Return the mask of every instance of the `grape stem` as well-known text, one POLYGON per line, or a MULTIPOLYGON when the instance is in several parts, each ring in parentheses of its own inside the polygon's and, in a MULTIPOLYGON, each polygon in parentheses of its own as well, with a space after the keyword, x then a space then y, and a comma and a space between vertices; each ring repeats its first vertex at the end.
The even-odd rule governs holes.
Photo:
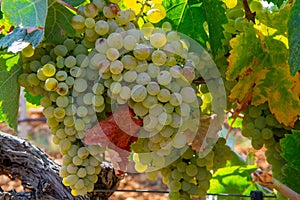
POLYGON ((56 0, 56 2, 70 9, 75 12, 77 12, 77 9, 71 5, 67 3, 62 0, 56 0))
POLYGON ((248 18, 248 21, 252 21, 255 25, 255 20, 256 12, 251 12, 249 5, 247 0, 243 0, 243 3, 245 11, 245 16, 247 20, 248 18))
MULTIPOLYGON (((142 1, 144 2, 137 1, 137 2, 142 4, 142 6, 139 13, 136 15, 136 22, 138 22, 138 19, 143 16, 143 12, 145 5, 150 5, 146 2, 148 1, 142 1)), ((143 17, 144 23, 145 21, 143 17)))

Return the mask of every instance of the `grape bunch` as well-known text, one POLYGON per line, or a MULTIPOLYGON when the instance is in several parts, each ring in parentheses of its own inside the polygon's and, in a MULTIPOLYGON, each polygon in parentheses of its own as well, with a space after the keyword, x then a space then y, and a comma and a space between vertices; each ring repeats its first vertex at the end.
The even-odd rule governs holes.
POLYGON ((142 2, 138 1, 123 1, 124 5, 133 9, 120 10, 117 0, 112 0, 108 3, 103 0, 94 0, 90 3, 79 7, 77 13, 71 20, 71 25, 77 33, 77 37, 67 39, 61 44, 54 46, 43 44, 33 51, 29 47, 23 54, 24 61, 23 72, 18 79, 20 85, 24 87, 33 95, 41 95, 40 104, 44 107, 43 112, 53 135, 53 142, 59 145, 62 154, 63 166, 60 171, 60 175, 63 179, 63 184, 71 187, 73 196, 82 195, 92 191, 97 180, 102 160, 101 155, 107 150, 106 144, 88 145, 84 143, 86 131, 98 124, 99 118, 111 114, 119 106, 127 106, 132 109, 137 118, 142 120, 142 125, 137 133, 138 140, 131 145, 136 171, 141 172, 153 173, 159 171, 173 171, 176 167, 178 162, 186 163, 188 170, 186 174, 181 170, 183 177, 179 179, 175 171, 175 178, 171 178, 166 174, 165 182, 172 188, 170 196, 187 195, 188 191, 195 195, 203 196, 209 186, 210 170, 214 170, 225 165, 226 160, 230 153, 223 140, 219 140, 217 144, 203 159, 190 146, 197 132, 200 121, 200 107, 203 102, 217 109, 212 111, 216 113, 224 110, 221 102, 224 91, 221 91, 220 74, 215 71, 208 53, 202 50, 196 53, 189 50, 194 42, 182 37, 178 32, 173 31, 170 23, 164 22, 161 28, 154 28, 153 24, 164 18, 166 13, 159 0, 142 2), (207 91, 204 98, 198 93, 199 87, 193 81, 203 76, 208 81, 209 87, 216 89, 212 93, 213 99, 207 91), (137 27, 138 17, 142 12, 147 21, 139 28, 137 27), (184 186, 181 190, 177 183, 173 185, 175 179, 181 180, 184 186), (197 179, 196 183, 192 182, 199 173, 201 177, 197 179), (196 163, 201 161, 201 166, 196 163))
MULTIPOLYGON (((195 151, 190 147, 182 153, 180 149, 175 152, 183 155, 174 162, 161 170, 161 173, 163 177, 163 182, 168 185, 170 190, 169 197, 171 200, 175 200, 184 199, 189 200, 194 198, 205 197, 208 190, 210 186, 210 180, 212 177, 212 170, 214 171, 220 168, 225 166, 227 160, 232 159, 232 152, 230 148, 224 144, 226 143, 225 138, 219 138, 216 144, 213 148, 207 155, 203 157, 199 157, 199 152, 195 151)), ((158 171, 146 172, 147 177, 152 180, 156 178, 158 171)))
POLYGON ((282 151, 280 145, 280 139, 284 138, 286 134, 291 134, 289 128, 278 122, 274 115, 270 111, 267 102, 258 106, 254 106, 252 105, 247 108, 245 112, 245 116, 243 120, 243 125, 244 129, 242 131, 242 135, 246 137, 251 137, 251 143, 253 148, 259 150, 265 145, 267 149, 266 154, 267 160, 272 166, 273 176, 279 179, 283 176, 281 169, 286 163, 285 159, 281 155, 282 151))

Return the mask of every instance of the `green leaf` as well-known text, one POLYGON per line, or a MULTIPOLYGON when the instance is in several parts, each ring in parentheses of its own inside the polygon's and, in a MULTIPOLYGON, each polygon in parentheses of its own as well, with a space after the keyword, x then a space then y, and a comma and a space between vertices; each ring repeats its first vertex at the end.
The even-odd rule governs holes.
POLYGON ((232 49, 230 52, 230 56, 228 58, 229 65, 226 74, 226 76, 228 80, 232 80, 236 79, 239 75, 244 76, 242 74, 246 73, 246 69, 250 66, 254 66, 254 67, 258 64, 257 61, 263 54, 263 50, 260 42, 257 38, 256 36, 257 32, 256 31, 253 27, 249 27, 245 32, 238 36, 232 39, 230 42, 232 49), (245 50, 246 47, 249 50, 245 50))
POLYGON ((205 30, 203 25, 205 21, 205 17, 202 6, 202 1, 188 0, 171 0, 167 1, 163 1, 163 6, 167 9, 167 14, 166 21, 171 21, 172 23, 173 29, 179 32, 183 33, 197 41, 202 45, 206 47, 206 43, 208 40, 208 36, 205 30))
POLYGON ((38 94, 39 95, 33 96, 25 89, 24 92, 24 97, 25 97, 27 102, 31 103, 31 104, 39 106, 40 104, 40 100, 42 97, 42 96, 38 94))
POLYGON ((287 164, 287 165, 283 167, 282 171, 284 175, 282 179, 282 182, 295 191, 295 192, 300 193, 300 170, 293 167, 289 164, 287 164))
MULTIPOLYGON (((257 167, 255 166, 250 166, 244 167, 238 166, 234 166, 232 167, 228 167, 222 168, 217 170, 217 172, 213 174, 213 177, 210 182, 210 186, 209 193, 220 194, 224 193, 239 194, 244 194, 249 195, 250 191, 253 190, 257 189, 255 185, 252 182, 251 173, 257 169, 257 167)), ((218 197, 218 200, 222 199, 226 200, 228 198, 224 197, 218 197)), ((243 198, 234 198, 237 199, 237 200, 243 198)))
POLYGON ((13 0, 15 1, 7 0, 2 0, 2 10, 4 15, 9 21, 12 25, 17 26, 22 25, 22 27, 26 28, 45 27, 45 23, 47 14, 47 6, 48 8, 47 0, 13 0))
POLYGON ((38 46, 42 40, 43 39, 44 31, 40 30, 36 30, 33 32, 29 33, 24 29, 19 28, 21 27, 17 27, 9 34, 0 39, 0 47, 3 48, 7 48, 8 46, 8 51, 11 52, 16 53, 20 51, 30 44, 31 43, 33 47, 34 48, 38 46))
POLYGON ((178 31, 187 35, 197 41, 203 46, 206 47, 206 42, 209 42, 212 50, 213 55, 216 56, 218 52, 218 50, 223 48, 222 41, 225 38, 223 33, 224 27, 223 29, 222 25, 227 23, 227 19, 225 13, 225 9, 222 2, 218 0, 172 0, 168 1, 163 1, 163 4, 167 11, 167 16, 166 21, 172 21, 174 29, 178 31))
POLYGON ((0 100, 2 103, 2 111, 5 116, 7 120, 8 125, 14 129, 15 130, 17 130, 18 120, 19 97, 20 89, 17 81, 18 75, 22 72, 22 68, 19 64, 19 59, 20 55, 18 53, 17 55, 13 54, 1 53, 0 56, 0 92, 1 90, 0 96, 0 100))
POLYGON ((299 170, 300 170, 300 160, 299 156, 300 148, 300 131, 293 131, 293 134, 287 134, 286 137, 280 140, 280 144, 282 149, 282 155, 289 164, 291 166, 299 170))
POLYGON ((47 17, 46 21, 45 34, 45 38, 47 42, 52 42, 57 44, 62 42, 66 39, 67 35, 70 36, 74 36, 75 32, 71 25, 71 20, 74 15, 72 12, 60 4, 59 4, 52 0, 53 1, 49 1, 49 8, 47 17))
POLYGON ((65 0, 63 1, 73 6, 77 6, 83 3, 84 2, 86 1, 84 0, 65 0))
POLYGON ((290 56, 289 61, 291 74, 294 75, 295 75, 298 70, 300 70, 300 14, 299 16, 300 10, 300 0, 296 0, 293 7, 292 7, 289 20, 288 27, 288 35, 290 51, 290 56))
POLYGON ((225 39, 224 33, 223 32, 224 30, 223 25, 227 23, 227 18, 225 13, 226 11, 224 7, 224 3, 222 1, 216 0, 203 0, 203 5, 205 13, 205 17, 208 25, 209 35, 209 41, 212 51, 213 56, 216 57, 218 54, 218 50, 223 48, 222 40, 225 39))

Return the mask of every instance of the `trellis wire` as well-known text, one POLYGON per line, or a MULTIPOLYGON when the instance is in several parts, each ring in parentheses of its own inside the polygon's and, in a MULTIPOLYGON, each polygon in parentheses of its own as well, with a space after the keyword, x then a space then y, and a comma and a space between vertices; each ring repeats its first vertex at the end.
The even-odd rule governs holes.
MULTIPOLYGON (((128 192, 145 193, 161 193, 165 194, 170 192, 167 190, 145 190, 141 189, 131 190, 121 189, 113 190, 101 189, 97 189, 92 192, 98 193, 99 192, 128 192)), ((251 195, 235 194, 221 194, 207 193, 208 196, 214 196, 231 197, 236 197, 247 198, 252 197, 251 195)), ((262 196, 265 198, 278 198, 275 196, 262 196)))

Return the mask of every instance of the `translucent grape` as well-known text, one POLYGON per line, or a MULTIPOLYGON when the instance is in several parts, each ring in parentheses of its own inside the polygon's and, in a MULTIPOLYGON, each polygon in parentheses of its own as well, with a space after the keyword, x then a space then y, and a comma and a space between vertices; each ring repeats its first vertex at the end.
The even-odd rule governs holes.
POLYGON ((54 49, 54 53, 58 56, 66 57, 65 56, 67 55, 68 51, 67 47, 63 45, 57 45, 54 49))
POLYGON ((75 57, 73 56, 69 56, 67 57, 66 57, 64 61, 64 65, 68 68, 71 68, 76 65, 76 61, 77 62, 75 57))
POLYGON ((150 49, 147 45, 143 44, 137 44, 133 51, 134 56, 138 59, 141 60, 146 60, 150 55, 150 49))
POLYGON ((157 48, 161 48, 162 47, 167 43, 167 39, 165 35, 166 34, 160 33, 155 33, 151 35, 150 39, 150 43, 153 47, 157 48))
POLYGON ((190 103, 191 103, 197 100, 197 99, 194 89, 191 87, 185 87, 181 89, 180 94, 182 97, 183 102, 190 103))
POLYGON ((47 78, 45 82, 45 89, 48 91, 53 91, 57 89, 58 85, 58 81, 54 78, 47 78))
POLYGON ((167 60, 167 56, 166 53, 161 50, 157 50, 153 52, 151 56, 152 60, 152 62, 156 65, 161 66, 159 65, 164 65, 167 60))
POLYGON ((146 98, 147 94, 147 89, 142 85, 136 85, 132 88, 131 92, 131 96, 132 100, 134 100, 136 102, 141 102, 146 98))
POLYGON ((42 68, 42 72, 44 76, 49 77, 50 77, 54 76, 56 71, 56 67, 52 64, 48 63, 50 64, 45 64, 42 68))
POLYGON ((106 56, 110 61, 114 61, 118 59, 120 55, 119 51, 117 50, 119 49, 113 48, 108 48, 106 52, 106 56))
POLYGON ((133 56, 129 55, 126 55, 121 58, 121 62, 123 63, 124 67, 124 69, 130 70, 134 69, 137 65, 137 61, 136 60, 133 56))
POLYGON ((136 83, 142 85, 147 85, 151 80, 151 78, 148 74, 148 73, 143 72, 138 74, 136 79, 136 83))
POLYGON ((89 18, 94 18, 98 13, 98 8, 95 4, 91 3, 84 6, 84 15, 89 18))
POLYGON ((161 10, 157 9, 150 9, 147 13, 147 19, 152 23, 157 23, 161 21, 164 17, 163 16, 163 12, 162 14, 161 10))
MULTIPOLYGON (((100 20, 96 22, 94 28, 95 32, 101 36, 103 36, 108 33, 109 30, 109 26, 107 22, 103 20, 100 20)), ((101 37, 100 39, 102 39, 101 37)))
POLYGON ((116 60, 112 62, 111 61, 110 68, 110 72, 113 74, 120 74, 123 70, 124 66, 123 68, 123 63, 121 61, 117 60, 116 60))
POLYGON ((124 81, 129 82, 127 83, 131 83, 135 81, 137 77, 137 72, 135 71, 128 71, 124 73, 123 77, 124 81))
POLYGON ((157 79, 158 83, 161 85, 165 86, 169 84, 170 84, 170 83, 172 79, 172 77, 169 71, 162 71, 158 74, 157 79))
POLYGON ((67 79, 68 75, 66 71, 58 71, 57 73, 56 71, 55 78, 59 81, 65 81, 67 79))
POLYGON ((136 46, 137 41, 135 37, 132 35, 129 35, 125 36, 123 44, 125 49, 129 51, 133 50, 136 46))
POLYGON ((68 85, 64 82, 60 82, 58 85, 56 90, 59 95, 64 96, 68 94, 69 90, 69 89, 68 85))
POLYGON ((87 82, 86 80, 81 78, 77 78, 74 82, 74 89, 75 91, 80 93, 85 91, 87 88, 88 87, 87 82))
POLYGON ((152 78, 156 78, 160 72, 160 67, 151 63, 148 65, 147 71, 148 75, 152 78))
POLYGON ((163 89, 165 88, 161 89, 159 93, 157 95, 158 100, 161 102, 165 103, 169 101, 171 97, 171 94, 169 90, 167 89, 163 89))
POLYGON ((123 43, 124 43, 122 35, 119 33, 112 33, 108 36, 107 41, 107 43, 109 47, 113 48, 120 49, 123 47, 123 43))

